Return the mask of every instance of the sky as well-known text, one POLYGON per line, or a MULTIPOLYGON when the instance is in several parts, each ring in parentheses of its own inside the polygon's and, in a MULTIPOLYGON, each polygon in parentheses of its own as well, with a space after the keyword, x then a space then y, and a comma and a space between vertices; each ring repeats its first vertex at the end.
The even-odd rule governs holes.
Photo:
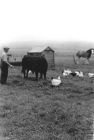
POLYGON ((93 42, 94 44, 94 0, 0 0, 0 47, 4 46, 6 44, 15 41, 13 42, 22 41, 39 41, 37 40, 46 41, 56 41, 60 42, 67 41, 80 41, 93 42))

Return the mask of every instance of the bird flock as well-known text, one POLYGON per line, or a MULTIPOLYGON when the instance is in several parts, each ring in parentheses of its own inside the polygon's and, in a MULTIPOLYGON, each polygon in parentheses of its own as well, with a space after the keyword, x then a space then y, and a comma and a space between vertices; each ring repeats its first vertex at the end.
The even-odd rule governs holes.
POLYGON ((75 76, 82 77, 83 79, 84 75, 82 71, 75 71, 73 72, 69 69, 65 70, 65 68, 62 72, 64 78, 65 77, 70 76, 68 75, 75 76))
MULTIPOLYGON (((71 76, 75 77, 76 76, 82 78, 85 76, 83 72, 81 71, 72 71, 69 69, 64 69, 62 72, 62 76, 65 77, 71 76)), ((59 87, 62 82, 61 77, 59 76, 56 78, 51 77, 51 85, 55 87, 59 87)), ((90 73, 90 72, 87 74, 89 78, 90 78, 94 77, 94 73, 90 73)))

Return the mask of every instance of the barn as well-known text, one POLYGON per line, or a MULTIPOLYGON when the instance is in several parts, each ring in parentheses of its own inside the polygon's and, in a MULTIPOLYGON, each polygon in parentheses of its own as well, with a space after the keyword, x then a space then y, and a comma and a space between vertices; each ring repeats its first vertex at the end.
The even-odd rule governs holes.
POLYGON ((44 55, 48 63, 48 69, 55 69, 55 59, 54 52, 55 52, 52 48, 48 46, 49 47, 44 48, 46 47, 35 47, 31 49, 31 50, 27 52, 28 55, 35 56, 39 56, 44 55))

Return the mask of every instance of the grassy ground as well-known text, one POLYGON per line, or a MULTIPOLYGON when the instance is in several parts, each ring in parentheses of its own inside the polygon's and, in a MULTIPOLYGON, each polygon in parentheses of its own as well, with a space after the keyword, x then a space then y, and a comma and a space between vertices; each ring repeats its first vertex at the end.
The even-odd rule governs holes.
POLYGON ((21 67, 16 67, 15 71, 14 69, 9 69, 9 74, 8 81, 7 85, 0 85, 0 99, 2 99, 3 104, 1 104, 0 111, 0 117, 2 121, 2 128, 4 128, 3 135, 11 140, 27 140, 25 139, 32 140, 88 140, 92 139, 92 130, 93 118, 94 102, 93 104, 94 98, 94 79, 89 79, 86 72, 90 71, 94 72, 94 66, 90 64, 91 65, 81 65, 77 66, 72 63, 69 64, 57 65, 55 71, 53 71, 49 70, 47 74, 47 79, 46 81, 42 80, 39 80, 38 82, 34 80, 34 75, 29 75, 29 79, 23 79, 23 77, 20 72, 21 71, 21 67), (69 67, 73 70, 81 70, 84 72, 85 76, 84 78, 73 77, 63 78, 61 72, 64 67, 67 68, 69 67), (56 76, 60 75, 62 79, 62 83, 60 87, 58 88, 53 88, 52 89, 50 80, 51 76, 58 77, 56 76))

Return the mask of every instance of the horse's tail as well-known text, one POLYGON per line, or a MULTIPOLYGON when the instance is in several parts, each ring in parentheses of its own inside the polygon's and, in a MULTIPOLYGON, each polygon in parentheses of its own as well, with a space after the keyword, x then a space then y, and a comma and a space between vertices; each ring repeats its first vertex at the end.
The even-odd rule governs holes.
POLYGON ((73 55, 73 58, 74 64, 78 64, 78 63, 75 58, 75 55, 73 55))

